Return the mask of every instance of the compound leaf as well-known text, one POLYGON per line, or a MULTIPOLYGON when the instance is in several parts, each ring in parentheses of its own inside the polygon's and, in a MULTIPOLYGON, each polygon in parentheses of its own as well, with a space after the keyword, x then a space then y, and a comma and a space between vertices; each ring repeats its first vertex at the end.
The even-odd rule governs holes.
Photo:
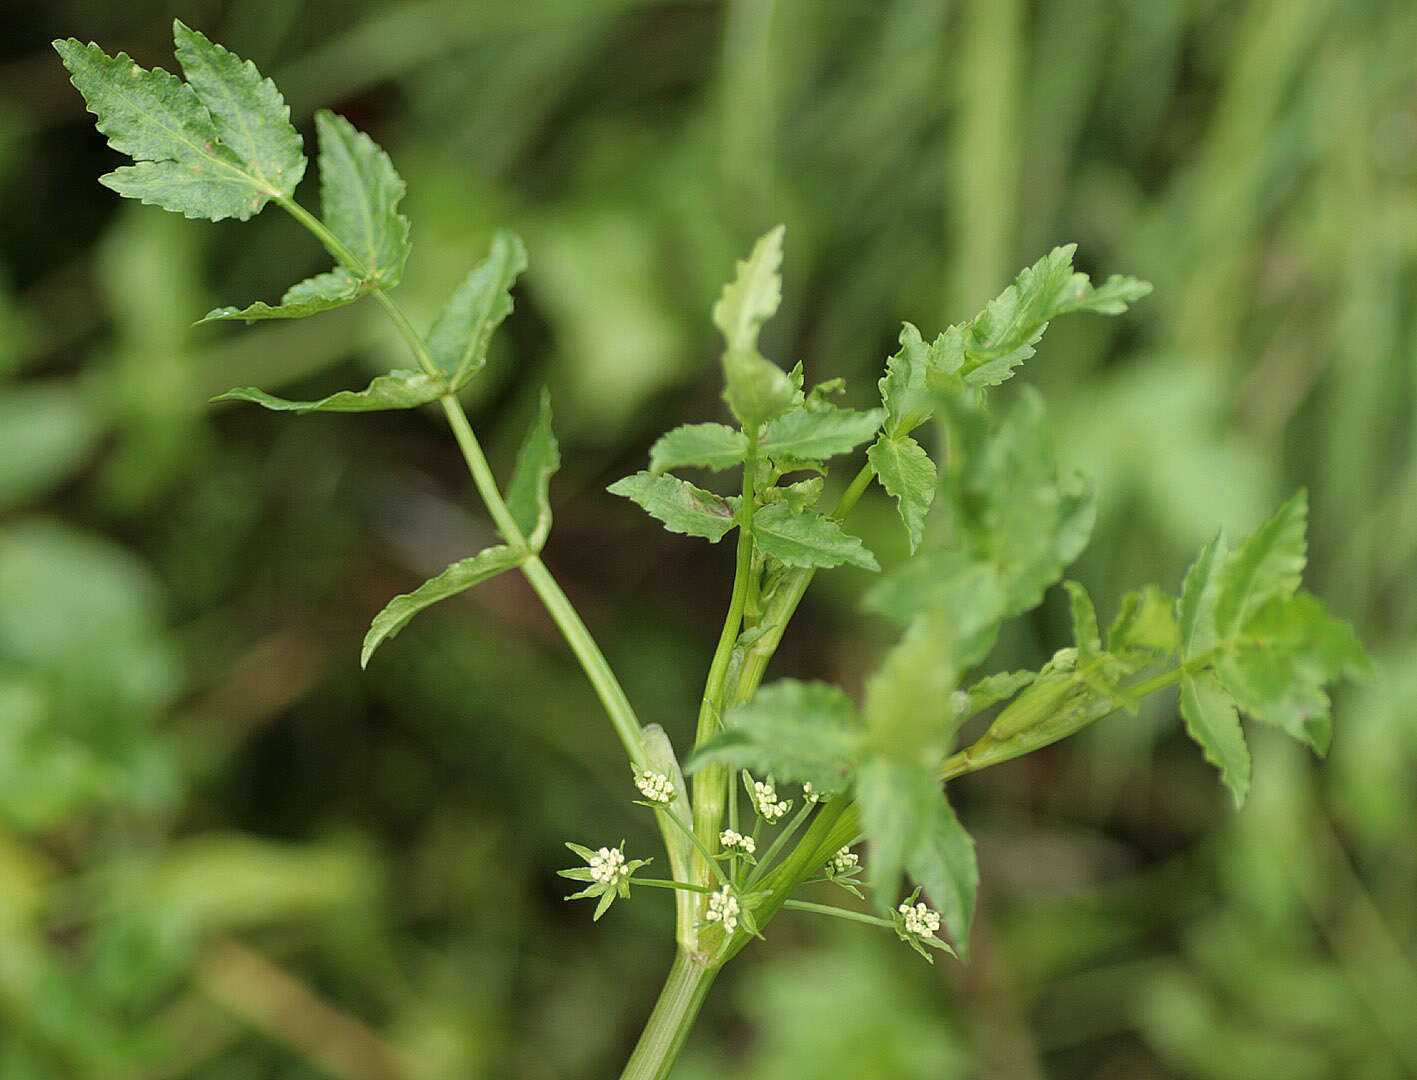
POLYGON ((521 447, 505 495, 506 506, 532 552, 539 552, 547 539, 551 526, 551 509, 549 501, 549 481, 561 465, 558 445, 552 429, 552 416, 549 391, 543 389, 537 416, 521 447))
POLYGON ((211 115, 192 87, 162 69, 145 70, 123 52, 111 58, 96 44, 83 45, 73 38, 52 43, 110 146, 137 162, 100 177, 100 181, 120 194, 191 217, 217 221, 231 216, 245 221, 283 190, 255 173, 221 137, 211 115))
POLYGON ((341 267, 304 280, 289 288, 276 307, 258 301, 242 309, 228 306, 215 309, 207 313, 198 323, 229 320, 257 321, 255 320, 301 318, 350 304, 360 298, 366 290, 362 282, 345 269, 341 267))
POLYGON ((417 613, 437 602, 457 594, 485 580, 520 564, 526 556, 505 545, 486 549, 475 556, 456 562, 412 592, 394 597, 374 619, 364 641, 361 654, 361 666, 365 667, 380 643, 398 634, 417 613))
POLYGON ((843 531, 835 521, 810 509, 795 509, 785 501, 761 508, 753 517, 752 532, 760 550, 792 567, 833 567, 847 562, 870 570, 880 570, 875 557, 858 538, 843 531))
POLYGON ((1249 789, 1251 776, 1251 760, 1234 700, 1226 689, 1212 673, 1204 671, 1194 675, 1184 674, 1181 679, 1180 696, 1180 709, 1188 734, 1202 749, 1206 758, 1220 770, 1222 781, 1231 793, 1237 808, 1242 805, 1249 789))
POLYGON ((735 502, 698 488, 671 475, 641 471, 616 482, 607 489, 612 493, 632 500, 648 513, 662 522, 669 531, 708 539, 717 543, 735 524, 735 502))
POLYGON ((868 459, 884 489, 896 500, 898 511, 908 533, 911 553, 916 550, 923 536, 925 516, 934 499, 938 477, 934 463, 920 444, 907 435, 889 436, 883 433, 868 450, 868 459))
POLYGON ((743 433, 723 424, 713 423, 701 423, 675 428, 657 440, 650 450, 650 472, 658 473, 682 467, 699 467, 717 471, 733 467, 743 461, 746 453, 747 441, 743 433))
POLYGON ((458 389, 484 365, 491 335, 514 308, 510 291, 517 278, 528 266, 527 254, 521 238, 509 231, 499 230, 492 239, 489 255, 471 271, 454 293, 433 325, 427 337, 428 348, 437 365, 450 376, 452 388, 458 389))
POLYGON ((290 123, 288 106, 271 80, 262 78, 254 63, 244 60, 175 19, 174 28, 176 54, 188 82, 208 112, 222 143, 233 151, 255 178, 283 196, 291 196, 304 174, 306 164, 300 135, 290 123))
POLYGON ((347 249, 354 262, 348 268, 363 279, 391 288, 400 281, 409 250, 409 221, 396 211, 406 187, 385 152, 344 118, 324 109, 314 114, 319 141, 320 188, 325 224, 347 249))
POLYGON ((242 400, 252 402, 274 411, 309 412, 364 412, 415 408, 433 401, 447 392, 447 387, 440 381, 420 372, 397 370, 375 378, 363 391, 342 391, 315 401, 293 401, 275 397, 255 388, 237 388, 212 398, 213 402, 229 400, 242 400))

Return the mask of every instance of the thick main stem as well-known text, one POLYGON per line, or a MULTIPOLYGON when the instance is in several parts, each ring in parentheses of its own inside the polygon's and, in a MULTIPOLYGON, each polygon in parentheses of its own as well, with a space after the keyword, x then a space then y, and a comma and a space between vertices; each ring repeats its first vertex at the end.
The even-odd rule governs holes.
POLYGON ((668 1076, 719 969, 719 965, 680 950, 676 956, 658 1000, 621 1075, 621 1080, 661 1080, 668 1076))

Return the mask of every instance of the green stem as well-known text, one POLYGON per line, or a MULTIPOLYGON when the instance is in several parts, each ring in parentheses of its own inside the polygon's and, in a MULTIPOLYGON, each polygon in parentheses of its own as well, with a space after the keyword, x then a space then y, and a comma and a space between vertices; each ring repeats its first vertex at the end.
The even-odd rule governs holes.
POLYGON ((653 1011, 621 1076, 621 1080, 664 1080, 670 1072, 719 968, 718 963, 680 951, 677 955, 653 1011))
POLYGON ((810 912, 886 928, 893 929, 895 924, 888 920, 866 914, 832 906, 804 901, 789 899, 781 905, 785 908, 810 912))
MULTIPOLYGON (((726 683, 735 645, 749 604, 756 610, 756 585, 753 562, 754 547, 751 529, 755 500, 756 454, 756 431, 748 434, 748 449, 743 471, 742 498, 734 583, 729 607, 711 665, 701 702, 695 738, 695 746, 702 744, 719 731, 726 695, 726 683)), ((693 825, 701 846, 711 854, 716 850, 726 808, 730 774, 725 766, 716 763, 704 766, 695 780, 693 792, 693 825)), ((708 868, 701 853, 690 876, 697 881, 706 881, 708 868)))
POLYGON ((659 879, 651 879, 635 877, 632 881, 633 886, 644 886, 699 893, 709 894, 719 891, 709 886, 704 886, 678 881, 659 879))

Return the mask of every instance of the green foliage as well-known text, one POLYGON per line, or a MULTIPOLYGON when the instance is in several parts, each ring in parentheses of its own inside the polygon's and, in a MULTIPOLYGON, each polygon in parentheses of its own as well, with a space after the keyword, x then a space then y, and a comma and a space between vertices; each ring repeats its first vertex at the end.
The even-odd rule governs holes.
POLYGON ((726 347, 723 356, 726 386, 724 396, 731 410, 745 429, 751 430, 785 411, 793 401, 793 388, 787 374, 758 352, 757 341, 760 328, 776 311, 781 299, 780 269, 784 228, 780 225, 759 239, 747 260, 738 263, 735 280, 725 287, 712 312, 713 321, 725 338, 726 347))
POLYGON ((549 391, 543 390, 536 419, 520 449, 505 495, 507 508, 531 551, 536 554, 543 547, 550 532, 552 519, 549 497, 549 481, 561 465, 559 448, 552 430, 552 417, 549 391))
POLYGON ((848 452, 874 435, 884 417, 881 409, 862 412, 823 405, 813 408, 793 409, 769 423, 762 434, 758 446, 761 453, 770 458, 817 461, 848 452))
POLYGON ((937 473, 933 462, 920 444, 905 434, 892 437, 883 435, 868 449, 868 459, 885 491, 896 500, 899 513, 909 535, 911 552, 917 549, 923 536, 925 515, 933 502, 937 485, 937 473))
POLYGON ((314 114, 320 149, 319 162, 321 200, 326 226, 344 248, 337 256, 363 281, 390 288, 400 282, 409 252, 409 222, 396 210, 406 188, 385 152, 344 118, 324 109, 314 114))
POLYGON ((258 404, 273 411, 314 412, 365 412, 415 408, 433 401, 446 392, 446 386, 439 380, 416 371, 393 371, 377 377, 362 391, 341 391, 316 401, 291 401, 275 397, 255 388, 237 388, 215 397, 212 401, 240 400, 258 404))
POLYGON ((651 447, 651 472, 658 473, 684 467, 697 467, 720 471, 742 463, 747 453, 747 441, 742 432, 718 423, 702 423, 678 427, 662 436, 651 447))
POLYGON ((481 582, 517 566, 526 558, 526 554, 505 546, 496 546, 454 563, 412 592, 394 597, 374 619, 365 637, 361 653, 361 666, 366 666, 379 645, 399 633, 417 613, 434 604, 464 591, 481 582))
POLYGON ((831 567, 847 563, 869 570, 879 570, 879 565, 874 556, 858 538, 845 532, 833 519, 806 508, 795 508, 786 501, 765 507, 753 517, 752 527, 754 540, 763 552, 792 567, 831 567))
POLYGON ((607 489, 612 493, 632 500, 648 513, 660 520, 669 531, 708 539, 716 543, 736 525, 734 501, 703 490, 670 475, 640 472, 616 482, 607 489))
POLYGON ((274 307, 258 301, 240 309, 229 306, 216 308, 206 314, 199 322, 242 320, 248 322, 270 319, 302 318, 347 305, 360 298, 366 291, 366 285, 345 268, 338 268, 307 279, 289 288, 282 297, 279 305, 274 307))
POLYGON ((83 45, 73 38, 53 42, 110 146, 136 161, 102 177, 100 181, 120 194, 195 218, 247 220, 273 198, 288 198, 304 174, 305 160, 299 135, 290 124, 288 108, 270 80, 262 80, 255 67, 174 20, 177 55, 189 79, 185 83, 161 69, 144 70, 123 52, 112 58, 95 44, 83 45))
POLYGON ((513 309, 510 291, 518 276, 527 267, 527 254, 521 239, 510 231, 500 230, 494 235, 488 257, 471 271, 449 300, 428 333, 427 345, 434 362, 447 377, 452 390, 460 389, 485 364, 488 345, 493 332, 513 309))

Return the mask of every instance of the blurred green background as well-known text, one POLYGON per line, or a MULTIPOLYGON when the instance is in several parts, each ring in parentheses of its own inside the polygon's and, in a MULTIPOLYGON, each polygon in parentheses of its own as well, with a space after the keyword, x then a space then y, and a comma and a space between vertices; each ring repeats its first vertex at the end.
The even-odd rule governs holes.
MULTIPOLYGON (((1238 815, 1164 699, 1042 754, 958 782, 953 797, 978 840, 984 880, 972 964, 926 966, 888 935, 785 917, 717 983, 676 1078, 1371 1080, 1417 1076, 1417 160, 1417 7, 1408 0, 522 0, 17 2, 0 11, 0 1076, 5 1080, 613 1077, 668 968, 672 918, 667 896, 643 894, 592 928, 587 907, 562 904, 563 839, 655 852, 609 724, 530 591, 510 574, 427 613, 360 673, 358 643, 379 606, 492 536, 440 418, 428 412, 298 419, 205 402, 235 384, 312 397, 407 361, 373 305, 256 329, 190 326, 213 305, 271 299, 325 260, 283 214, 214 226, 127 204, 95 182, 115 164, 47 43, 71 35, 170 69, 174 14, 256 62, 282 86, 308 141, 315 107, 338 109, 385 144, 408 183, 415 247, 400 300, 425 325, 501 224, 526 236, 533 263, 469 410, 502 470, 549 383, 565 454, 547 558, 615 664, 640 712, 684 742, 728 591, 732 551, 668 534, 603 486, 642 465, 649 441, 672 424, 721 417, 710 303, 754 235, 787 222, 786 303, 765 338, 770 355, 818 380, 841 375, 863 405, 903 318, 932 334, 973 311, 1052 244, 1077 240, 1083 269, 1149 277, 1157 292, 1123 320, 1065 319, 1023 373, 1048 397, 1063 461, 1093 475, 1103 498, 1095 542, 1076 569, 1107 617, 1124 589, 1152 580, 1174 590, 1190 554, 1220 525, 1243 533, 1299 484, 1314 501, 1310 586, 1359 627, 1385 674, 1377 685, 1340 692, 1328 762, 1255 730, 1255 792, 1238 815)), ((884 633, 853 611, 861 581, 848 571, 821 579, 785 642, 775 670, 860 685, 884 633)), ((999 666, 1034 664, 1064 640, 1055 597, 1000 643, 999 666)), ((860 532, 886 558, 902 545, 884 500, 859 515, 860 532)))

